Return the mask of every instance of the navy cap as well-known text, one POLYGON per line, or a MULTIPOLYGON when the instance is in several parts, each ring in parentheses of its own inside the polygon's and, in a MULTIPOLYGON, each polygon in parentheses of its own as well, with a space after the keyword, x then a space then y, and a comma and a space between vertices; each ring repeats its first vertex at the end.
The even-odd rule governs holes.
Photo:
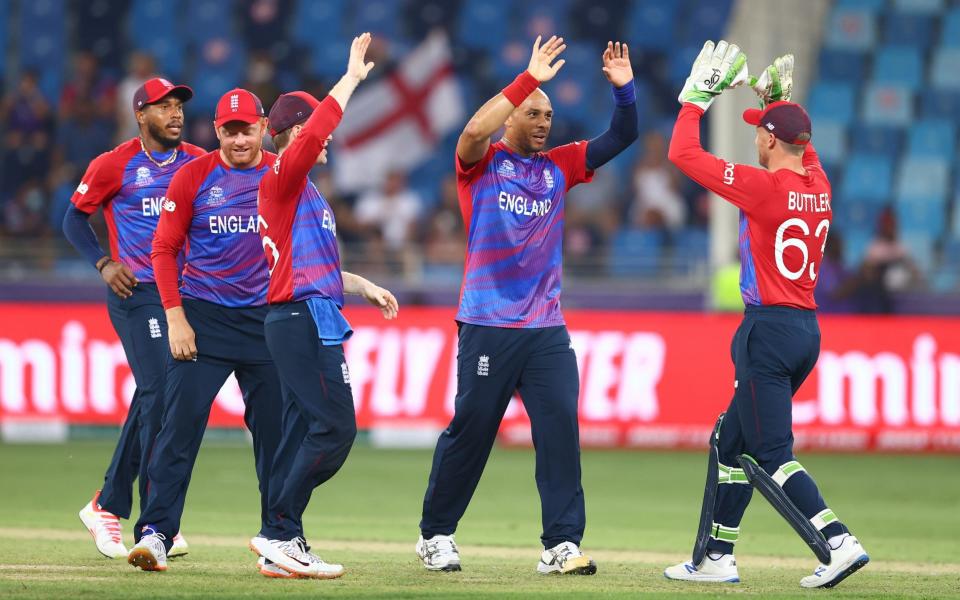
POLYGON ((748 124, 764 128, 771 132, 775 137, 789 144, 806 145, 810 141, 812 134, 812 125, 808 113, 798 104, 783 101, 772 103, 762 110, 758 109, 747 109, 743 114, 743 120, 748 124))
POLYGON ((269 132, 273 136, 295 125, 305 122, 320 103, 313 95, 302 91, 294 91, 280 96, 271 108, 269 115, 269 132))

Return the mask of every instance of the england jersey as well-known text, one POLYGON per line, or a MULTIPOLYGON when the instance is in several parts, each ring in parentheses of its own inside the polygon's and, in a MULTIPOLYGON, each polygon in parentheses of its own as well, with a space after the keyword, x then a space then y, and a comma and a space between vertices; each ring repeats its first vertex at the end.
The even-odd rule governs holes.
POLYGON ((525 157, 512 151, 502 142, 493 143, 479 162, 468 166, 455 156, 459 199, 467 230, 467 252, 457 320, 464 323, 513 328, 537 328, 564 325, 560 306, 564 201, 567 190, 580 183, 589 182, 594 174, 586 166, 586 141, 580 141, 525 157))
POLYGON ((170 184, 153 244, 153 257, 160 294, 165 308, 180 305, 180 296, 207 301, 229 307, 251 307, 265 304, 269 275, 258 232, 257 194, 260 181, 276 159, 276 155, 265 151, 258 165, 244 169, 232 168, 223 161, 219 151, 212 151, 199 158, 177 173, 170 184), (186 246, 186 263, 183 269, 181 287, 178 294, 174 280, 171 276, 169 259, 186 246))
POLYGON ((95 158, 90 164, 71 200, 78 210, 90 214, 102 206, 107 227, 111 259, 128 265, 139 282, 155 282, 150 255, 151 242, 165 199, 165 193, 175 173, 182 167, 205 152, 202 148, 184 142, 178 146, 174 160, 163 166, 159 166, 171 157, 173 150, 163 153, 151 153, 153 161, 143 152, 139 138, 134 138, 95 158))
POLYGON ((764 169, 725 161, 701 149, 699 130, 703 110, 690 103, 682 105, 674 130, 669 152, 670 159, 689 177, 739 208, 739 250, 741 263, 740 286, 745 305, 778 305, 804 309, 815 309, 814 292, 832 218, 832 196, 831 187, 812 144, 808 144, 802 159, 805 175, 784 168, 773 172, 764 169))

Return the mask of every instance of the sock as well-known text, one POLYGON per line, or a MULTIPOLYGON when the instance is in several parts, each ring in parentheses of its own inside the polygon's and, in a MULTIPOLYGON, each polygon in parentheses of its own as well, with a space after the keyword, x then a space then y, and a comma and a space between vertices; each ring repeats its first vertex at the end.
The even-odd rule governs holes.
POLYGON ((838 549, 842 543, 844 538, 849 534, 844 533, 843 534, 835 535, 827 539, 829 545, 832 550, 838 549))

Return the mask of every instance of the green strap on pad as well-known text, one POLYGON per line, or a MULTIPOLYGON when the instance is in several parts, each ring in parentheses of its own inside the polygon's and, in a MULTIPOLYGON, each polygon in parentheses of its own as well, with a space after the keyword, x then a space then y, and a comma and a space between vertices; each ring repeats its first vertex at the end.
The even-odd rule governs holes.
POLYGON ((727 527, 719 523, 713 522, 710 534, 710 537, 720 541, 735 543, 738 541, 740 532, 740 527, 727 527))

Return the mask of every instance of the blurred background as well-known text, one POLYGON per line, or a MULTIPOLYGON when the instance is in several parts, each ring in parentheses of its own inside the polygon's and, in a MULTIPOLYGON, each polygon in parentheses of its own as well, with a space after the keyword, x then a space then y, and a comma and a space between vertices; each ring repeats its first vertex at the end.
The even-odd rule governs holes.
MULTIPOLYGON (((62 238, 61 217, 90 159, 137 134, 129 102, 135 89, 154 73, 193 87, 184 139, 212 150, 216 142, 211 121, 216 100, 235 85, 253 90, 268 108, 281 92, 302 89, 321 97, 345 69, 349 39, 358 32, 373 31, 373 76, 360 87, 336 133, 330 163, 310 174, 336 212, 344 266, 394 290, 403 307, 401 320, 385 324, 376 312, 354 304, 344 311, 357 331, 347 346, 359 425, 378 443, 431 446, 454 410, 456 340, 454 316, 462 274, 465 238, 453 170, 455 140, 471 114, 526 67, 535 35, 557 33, 567 38, 566 66, 546 87, 555 108, 551 144, 591 138, 606 130, 614 101, 600 68, 606 40, 627 41, 635 73, 642 135, 633 146, 598 172, 593 183, 573 189, 566 204, 564 306, 581 374, 581 439, 585 446, 702 447, 712 422, 730 399, 729 341, 739 321, 737 211, 684 177, 665 159, 680 89, 704 40, 726 38, 742 45, 755 73, 786 51, 796 54, 794 99, 806 105, 814 121, 813 139, 832 182, 834 219, 817 279, 824 343, 818 367, 794 399, 798 448, 960 451, 960 161, 956 149, 960 114, 960 0, 556 0, 538 3, 509 0, 0 0, 0 136, 0 432, 4 439, 64 438, 79 426, 122 424, 135 384, 102 304, 106 289, 97 274, 62 238)), ((702 127, 706 147, 727 160, 756 165, 754 131, 739 115, 757 100, 748 88, 719 98, 702 127)), ((213 428, 242 428, 243 402, 232 380, 219 396, 210 421, 213 428)), ((529 423, 518 401, 508 411, 501 436, 509 443, 529 444, 529 423)), ((106 240, 100 215, 94 223, 106 240)))
MULTIPOLYGON (((329 168, 319 168, 311 175, 336 210, 346 268, 383 279, 407 303, 447 305, 456 302, 462 270, 465 234, 457 205, 452 163, 456 138, 470 114, 526 66, 533 37, 556 32, 567 37, 566 67, 547 87, 556 111, 551 143, 591 138, 606 129, 613 101, 600 69, 600 55, 608 38, 629 42, 638 91, 641 137, 629 150, 599 171, 594 184, 573 190, 567 206, 565 249, 565 306, 669 309, 740 308, 736 284, 736 227, 726 210, 664 159, 681 85, 703 40, 727 36, 743 45, 755 70, 786 50, 798 54, 796 99, 807 104, 815 124, 814 140, 833 183, 835 215, 817 294, 824 312, 954 314, 960 306, 960 165, 955 151, 960 111, 960 6, 956 0, 820 0, 802 3, 722 0, 560 0, 538 3, 503 0, 249 0, 4 0, 0 5, 0 120, 3 139, 0 167, 0 297, 8 299, 76 298, 100 300, 102 282, 63 239, 59 222, 89 160, 137 133, 129 99, 143 80, 157 73, 193 87, 197 96, 186 105, 186 140, 213 149, 212 111, 218 96, 235 85, 252 89, 268 107, 284 90, 305 89, 321 97, 343 72, 350 36, 369 29, 376 38, 370 53, 378 65, 339 132, 329 168)), ((749 132, 736 115, 753 100, 742 89, 718 111, 704 141, 719 155, 755 164, 749 132)))

